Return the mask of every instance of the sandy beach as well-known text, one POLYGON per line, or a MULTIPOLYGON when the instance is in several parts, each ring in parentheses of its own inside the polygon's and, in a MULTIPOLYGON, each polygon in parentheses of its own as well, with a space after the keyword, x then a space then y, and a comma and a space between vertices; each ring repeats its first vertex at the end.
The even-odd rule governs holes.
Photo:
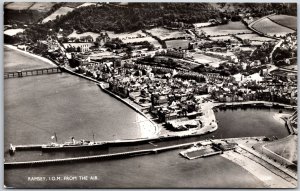
POLYGON ((35 55, 35 54, 24 51, 17 48, 16 46, 10 45, 5 44, 4 46, 10 49, 12 49, 27 55, 31 56, 40 60, 49 64, 54 65, 52 66, 57 66, 57 65, 48 59, 38 55, 35 55))

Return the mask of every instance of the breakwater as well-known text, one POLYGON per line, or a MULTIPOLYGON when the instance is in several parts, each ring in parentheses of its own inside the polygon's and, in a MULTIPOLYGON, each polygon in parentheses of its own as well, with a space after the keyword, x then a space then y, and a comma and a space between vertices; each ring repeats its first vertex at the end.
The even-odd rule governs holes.
MULTIPOLYGON (((99 148, 117 147, 120 146, 135 146, 151 142, 160 142, 176 140, 181 138, 185 138, 192 137, 201 136, 198 134, 193 134, 189 135, 185 135, 169 136, 162 136, 153 138, 133 139, 125 139, 112 141, 108 141, 102 142, 96 141, 96 144, 94 145, 78 147, 71 148, 73 147, 67 147, 63 148, 59 147, 58 150, 78 149, 81 148, 82 150, 87 149, 93 149, 93 146, 99 148)), ((33 145, 12 145, 16 151, 19 151, 42 150, 43 147, 48 146, 45 144, 37 144, 33 145)), ((203 134, 207 134, 211 133, 211 131, 208 131, 203 134)), ((53 151, 55 151, 55 148, 53 148, 53 151)))
POLYGON ((230 108, 234 108, 232 109, 239 108, 267 108, 284 109, 297 109, 297 106, 285 104, 275 102, 261 101, 248 101, 244 102, 237 102, 219 103, 221 102, 215 103, 215 107, 218 108, 225 108, 223 109, 230 108))
MULTIPOLYGON (((121 158, 138 156, 140 155, 155 154, 166 151, 177 149, 185 149, 196 144, 201 144, 203 141, 206 145, 207 140, 202 141, 196 141, 179 144, 171 145, 157 148, 134 150, 109 154, 95 155, 91 156, 75 157, 70 158, 54 159, 39 160, 19 162, 5 162, 4 165, 5 168, 29 166, 38 165, 36 166, 41 165, 57 163, 61 163, 77 161, 94 160, 116 159, 120 159, 121 158)), ((232 141, 242 139, 244 140, 247 139, 251 139, 258 138, 262 139, 264 137, 241 137, 243 138, 239 138, 219 139, 222 140, 232 141)), ((117 143, 137 143, 137 141, 135 140, 131 140, 127 141, 120 141, 117 143)), ((150 141, 147 139, 143 139, 145 140, 140 140, 143 141, 150 141)))
POLYGON ((148 149, 132 151, 117 153, 100 155, 90 156, 79 157, 69 158, 58 159, 44 160, 33 161, 15 162, 5 162, 4 164, 5 168, 13 167, 14 166, 41 165, 49 163, 61 163, 75 161, 89 160, 93 160, 98 159, 96 160, 107 159, 119 158, 128 157, 141 155, 152 154, 156 154, 159 152, 182 148, 185 148, 194 144, 195 143, 185 143, 183 144, 175 145, 164 147, 152 149, 148 149))

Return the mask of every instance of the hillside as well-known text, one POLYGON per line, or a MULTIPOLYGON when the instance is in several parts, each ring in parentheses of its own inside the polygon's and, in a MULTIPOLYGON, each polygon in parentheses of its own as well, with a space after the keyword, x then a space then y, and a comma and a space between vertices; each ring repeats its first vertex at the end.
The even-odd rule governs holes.
POLYGON ((61 26, 65 31, 72 32, 74 29, 80 32, 98 32, 102 30, 107 30, 119 32, 136 31, 144 28, 148 26, 156 26, 171 25, 175 22, 182 22, 188 24, 206 22, 210 19, 217 19, 221 20, 226 17, 231 18, 238 15, 241 12, 247 13, 247 12, 255 14, 260 17, 275 12, 283 14, 288 12, 289 16, 295 14, 296 10, 296 4, 274 4, 269 3, 265 4, 255 3, 227 3, 223 4, 198 3, 129 3, 125 4, 112 3, 108 4, 100 4, 76 9, 57 20, 50 26, 56 29, 61 26))
POLYGON ((221 22, 226 21, 225 18, 237 21, 241 19, 239 13, 249 14, 259 17, 272 13, 293 15, 296 14, 296 4, 268 3, 260 4, 262 3, 108 3, 99 3, 95 4, 91 3, 50 3, 42 5, 44 3, 29 3, 21 4, 11 3, 5 4, 4 19, 4 24, 23 23, 35 23, 52 20, 52 21, 30 27, 27 31, 29 38, 34 40, 45 37, 46 33, 50 28, 57 32, 62 29, 65 36, 69 35, 75 30, 80 33, 87 32, 113 31, 117 33, 126 32, 132 32, 144 29, 163 26, 180 27, 183 23, 188 27, 195 23, 207 22, 211 19, 215 19, 221 22))
POLYGON ((219 12, 213 8, 210 4, 202 3, 201 4, 197 3, 130 3, 126 5, 112 4, 103 4, 96 6, 89 6, 76 9, 68 14, 59 18, 49 25, 54 28, 62 27, 64 30, 68 31, 73 28, 80 32, 98 32, 102 30, 117 31, 115 32, 135 31, 143 28, 146 26, 159 26, 168 25, 174 22, 182 22, 186 23, 205 22, 212 18, 220 18, 219 12))
POLYGON ((296 16, 297 14, 297 4, 295 3, 211 3, 212 6, 216 9, 223 12, 234 12, 239 11, 255 13, 260 14, 257 16, 262 16, 269 12, 269 11, 273 11, 277 13, 278 14, 284 14, 296 16))
MULTIPOLYGON (((226 16, 226 13, 236 13, 242 11, 247 12, 256 13, 258 17, 266 15, 269 11, 274 11, 278 14, 284 14, 296 16, 297 12, 297 7, 295 3, 111 3, 102 7, 103 4, 100 3, 101 6, 87 6, 96 4, 97 3, 67 2, 62 3, 56 2, 6 2, 4 5, 4 23, 7 24, 21 23, 26 24, 35 23, 44 19, 62 7, 75 8, 81 8, 80 13, 78 17, 73 18, 77 11, 65 19, 64 21, 69 20, 73 24, 72 20, 77 19, 81 16, 87 16, 92 18, 92 23, 100 16, 105 16, 110 19, 115 15, 116 11, 120 11, 121 15, 124 16, 122 20, 129 19, 129 20, 126 24, 132 25, 137 23, 128 22, 138 20, 144 23, 161 23, 169 19, 173 19, 184 22, 191 23, 207 21, 207 18, 218 18, 218 16, 226 16), (105 11, 109 7, 112 11, 108 12, 114 14, 110 17, 104 13, 99 15, 99 11, 105 11), (130 15, 139 17, 135 20, 129 18, 130 15)), ((137 28, 135 27, 125 25, 125 29, 131 30, 131 28, 137 28)), ((120 26, 120 31, 122 31, 124 27, 120 26)), ((114 22, 119 17, 115 17, 114 22)), ((92 26, 93 30, 97 27, 92 26)), ((67 14, 66 13, 60 14, 62 15, 67 14)), ((81 17, 80 21, 84 19, 81 17)))
POLYGON ((84 3, 73 3, 45 2, 5 2, 4 5, 4 24, 33 24, 38 22, 50 15, 61 7, 67 7, 74 8, 84 3))

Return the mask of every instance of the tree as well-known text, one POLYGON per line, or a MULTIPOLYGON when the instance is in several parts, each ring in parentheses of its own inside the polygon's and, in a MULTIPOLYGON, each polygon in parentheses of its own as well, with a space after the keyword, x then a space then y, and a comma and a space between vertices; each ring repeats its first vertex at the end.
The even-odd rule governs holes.
POLYGON ((150 44, 148 48, 149 51, 153 51, 155 48, 153 44, 150 44))

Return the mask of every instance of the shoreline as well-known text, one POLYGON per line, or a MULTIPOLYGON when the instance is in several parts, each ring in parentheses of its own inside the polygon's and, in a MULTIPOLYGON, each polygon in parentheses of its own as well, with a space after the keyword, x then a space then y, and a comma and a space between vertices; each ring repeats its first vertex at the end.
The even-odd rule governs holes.
POLYGON ((216 106, 223 106, 221 105, 229 106, 248 105, 261 104, 265 106, 271 106, 271 107, 275 105, 275 106, 279 106, 295 109, 297 109, 297 106, 291 105, 275 102, 266 101, 262 101, 256 100, 258 101, 250 101, 234 102, 215 102, 216 106))
POLYGON ((56 64, 47 58, 37 55, 33 53, 32 53, 19 49, 15 46, 14 45, 4 44, 4 47, 6 47, 10 49, 12 49, 25 54, 31 56, 40 60, 49 64, 53 66, 57 66, 57 64, 56 64))
POLYGON ((195 130, 191 132, 185 132, 187 131, 179 132, 168 132, 174 135, 171 135, 167 133, 161 133, 161 130, 158 124, 151 119, 138 108, 119 96, 108 90, 103 87, 103 83, 105 83, 86 76, 82 74, 79 74, 65 67, 61 67, 65 70, 71 74, 81 77, 94 82, 99 86, 102 91, 112 96, 118 100, 122 102, 147 119, 149 121, 152 123, 155 129, 155 134, 152 138, 168 138, 176 137, 180 138, 187 137, 199 136, 216 131, 218 129, 218 125, 217 125, 215 116, 213 110, 214 105, 211 105, 207 106, 206 110, 208 114, 206 116, 202 116, 203 119, 204 117, 204 122, 208 124, 208 120, 214 121, 213 122, 213 124, 207 125, 206 126, 201 128, 202 129, 195 130))
MULTIPOLYGON (((99 81, 90 77, 88 77, 82 74, 79 74, 66 67, 62 66, 60 66, 63 70, 73 75, 75 75, 91 81, 94 82, 99 85, 102 91, 114 97, 125 104, 144 117, 153 124, 154 128, 155 128, 155 132, 153 137, 142 138, 132 139, 133 140, 149 139, 164 138, 170 138, 179 137, 177 138, 190 137, 199 136, 216 131, 218 127, 213 110, 212 110, 214 106, 211 107, 209 112, 209 119, 215 120, 214 121, 214 125, 216 125, 209 130, 207 130, 207 127, 203 127, 200 129, 195 130, 191 132, 185 132, 187 131, 179 132, 169 132, 174 134, 172 135, 164 133, 161 133, 161 128, 157 123, 152 120, 136 107, 117 95, 112 92, 111 92, 100 86, 100 84, 105 82, 103 82, 99 81), (214 115, 211 118, 210 115, 214 115), (206 131, 202 130, 206 129, 206 131)), ((47 58, 31 53, 19 49, 15 46, 6 44, 4 46, 8 48, 12 49, 41 60, 42 61, 46 62, 54 66, 59 66, 55 62, 47 58)), ((209 127, 213 126, 210 123, 209 127)), ((207 122, 206 118, 203 119, 207 122)), ((124 139, 125 141, 129 139, 124 139)))
MULTIPOLYGON (((298 106, 289 105, 275 102, 261 101, 255 101, 233 102, 224 102, 226 103, 218 102, 211 102, 202 104, 204 111, 207 115, 201 116, 201 119, 205 125, 200 129, 195 130, 192 132, 183 131, 181 132, 168 132, 174 134, 172 135, 165 133, 161 133, 162 127, 151 119, 142 111, 124 99, 103 87, 103 83, 106 82, 99 81, 90 77, 75 72, 68 68, 64 66, 60 66, 63 70, 73 75, 95 82, 100 88, 104 92, 108 94, 121 101, 152 123, 155 129, 155 136, 151 137, 148 137, 148 139, 154 138, 175 137, 183 137, 198 136, 213 132, 218 129, 217 121, 215 115, 214 108, 224 105, 227 106, 253 104, 251 105, 261 104, 269 106, 281 106, 290 108, 294 109, 298 106), (211 126, 210 130, 203 131, 203 129, 206 129, 211 126)), ((58 64, 51 60, 47 58, 24 51, 19 49, 15 46, 5 44, 4 46, 9 48, 23 53, 30 56, 37 58, 54 66, 58 66, 58 64)), ((274 120, 281 122, 281 120, 276 116, 274 116, 274 120)), ((145 138, 138 138, 135 140, 143 139, 145 138)), ((292 132, 289 133, 292 134, 292 132)))
POLYGON ((112 96, 118 100, 121 101, 131 108, 136 112, 143 116, 144 117, 149 121, 152 123, 155 128, 155 134, 158 134, 158 125, 150 119, 141 111, 137 108, 132 105, 117 95, 104 88, 103 85, 104 82, 99 81, 90 77, 88 77, 82 74, 77 73, 65 67, 60 67, 62 68, 69 73, 86 79, 96 83, 104 93, 108 94, 112 96))
MULTIPOLYGON (((284 104, 274 102, 260 101, 256 101, 234 102, 224 102, 226 103, 218 102, 211 102, 211 104, 205 104, 205 111, 207 114, 206 116, 202 116, 202 120, 206 123, 210 120, 214 123, 213 125, 209 124, 209 126, 215 126, 208 130, 204 131, 202 130, 208 127, 202 127, 199 133, 199 129, 192 132, 185 132, 187 131, 179 132, 169 132, 174 134, 176 135, 170 135, 165 133, 160 135, 159 137, 159 135, 162 129, 161 129, 157 123, 152 120, 136 107, 114 93, 107 90, 101 86, 101 83, 105 83, 100 81, 99 81, 90 77, 88 77, 82 74, 77 73, 66 67, 62 66, 61 67, 62 69, 71 74, 76 76, 81 77, 94 82, 99 85, 102 91, 114 97, 120 101, 121 101, 130 107, 145 118, 152 123, 155 128, 155 135, 157 135, 151 138, 168 137, 183 137, 198 136, 202 135, 216 131, 218 127, 213 109, 222 105, 229 106, 234 105, 257 104, 265 104, 269 106, 271 104, 287 107, 297 108, 297 106, 295 106, 284 104)), ((5 47, 7 47, 11 49, 16 50, 30 56, 37 58, 50 64, 56 66, 55 61, 51 61, 50 59, 21 50, 16 47, 12 45, 7 45, 6 43, 5 47)), ((138 140, 142 138, 137 138, 137 140, 138 140)))
MULTIPOLYGON (((128 143, 137 142, 136 143, 145 141, 146 142, 159 139, 165 140, 172 139, 176 139, 180 140, 182 138, 186 137, 190 137, 201 136, 212 132, 217 130, 218 126, 216 120, 215 113, 213 109, 214 108, 219 106, 224 105, 228 107, 232 105, 237 105, 254 104, 252 105, 260 104, 264 104, 271 107, 276 106, 281 106, 291 108, 298 108, 295 106, 273 102, 261 101, 232 102, 226 103, 214 102, 210 102, 201 104, 201 107, 203 107, 203 113, 205 113, 202 120, 205 125, 198 131, 193 132, 187 131, 180 132, 180 135, 171 135, 166 134, 158 137, 159 133, 158 128, 158 124, 153 121, 147 117, 145 113, 138 108, 131 104, 126 100, 117 95, 101 86, 104 82, 99 81, 89 77, 82 74, 77 73, 66 67, 62 67, 63 70, 71 74, 78 76, 94 82, 100 87, 102 91, 108 94, 121 101, 143 116, 147 119, 153 124, 155 128, 155 132, 156 132, 154 137, 150 137, 129 139, 115 140, 111 141, 111 144, 124 144, 128 143), (208 123, 210 126, 213 121, 216 123, 216 126, 212 127, 212 131, 204 131, 209 128, 208 123)), ((249 159, 243 161, 240 157, 238 160, 234 160, 233 156, 227 156, 227 159, 242 167, 250 173, 255 175, 256 171, 258 172, 257 178, 264 180, 261 173, 266 174, 270 173, 263 171, 260 167, 258 168, 251 166, 252 162, 254 164, 252 160, 250 160, 249 164, 245 162, 249 159)), ((20 50, 13 46, 9 45, 5 45, 6 47, 22 52, 27 55, 32 56, 41 60, 42 61, 52 64, 56 66, 55 62, 43 57, 27 52, 20 50)), ((150 151, 148 150, 144 152, 149 152, 156 153, 161 150, 158 149, 154 149, 150 151)), ((276 118, 280 118, 280 114, 274 116, 274 121, 276 118)), ((288 136, 291 136, 291 131, 288 136)), ((285 136, 281 139, 287 138, 285 136)), ((167 147, 166 150, 170 150, 167 147)), ((140 154, 139 152, 135 154, 140 154)), ((269 181, 268 179, 264 181, 269 181)), ((275 180, 275 185, 277 183, 275 180)))

